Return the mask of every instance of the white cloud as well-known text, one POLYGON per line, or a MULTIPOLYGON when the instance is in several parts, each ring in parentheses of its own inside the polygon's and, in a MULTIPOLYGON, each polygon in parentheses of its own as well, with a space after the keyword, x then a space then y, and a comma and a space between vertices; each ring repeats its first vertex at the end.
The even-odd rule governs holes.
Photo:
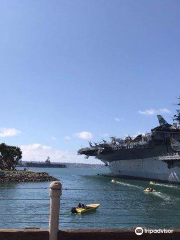
POLYGON ((83 131, 84 132, 76 133, 73 135, 77 138, 88 140, 92 139, 93 137, 91 132, 87 132, 83 131))
POLYGON ((22 144, 21 149, 27 151, 35 150, 39 149, 42 145, 39 143, 35 143, 33 144, 27 145, 23 145, 22 144))
POLYGON ((123 118, 115 117, 114 120, 118 122, 123 121, 123 118))
POLYGON ((50 146, 47 146, 40 143, 33 143, 35 144, 23 145, 19 147, 21 148, 23 155, 23 160, 26 161, 40 161, 44 162, 47 158, 49 156, 51 160, 51 162, 60 162, 87 163, 95 163, 93 164, 102 163, 96 159, 93 158, 85 159, 84 156, 75 154, 74 155, 67 151, 64 151, 59 149, 55 149, 50 146))
POLYGON ((170 110, 167 109, 167 108, 163 108, 158 110, 153 109, 149 109, 142 111, 139 110, 138 113, 145 115, 154 115, 164 113, 171 113, 170 110))
POLYGON ((120 119, 116 117, 117 118, 114 118, 115 121, 120 122, 120 119))
POLYGON ((71 139, 69 136, 65 136, 65 140, 70 141, 71 139))
POLYGON ((42 149, 48 150, 52 149, 52 147, 44 145, 43 144, 42 149))
POLYGON ((148 115, 154 115, 158 113, 156 110, 152 109, 147 109, 149 110, 139 111, 137 111, 141 114, 148 115))
POLYGON ((171 113, 171 111, 170 110, 166 108, 163 108, 159 110, 161 113, 171 113))
POLYGON ((64 161, 68 161, 73 159, 73 157, 69 152, 56 149, 54 149, 50 146, 43 145, 39 143, 35 143, 33 144, 20 146, 21 149, 23 153, 23 160, 28 161, 45 161, 48 156, 50 157, 52 162, 64 161))
POLYGON ((15 136, 21 133, 22 132, 14 128, 0 128, 0 137, 8 137, 15 136))
POLYGON ((54 137, 50 138, 54 141, 57 139, 54 137))

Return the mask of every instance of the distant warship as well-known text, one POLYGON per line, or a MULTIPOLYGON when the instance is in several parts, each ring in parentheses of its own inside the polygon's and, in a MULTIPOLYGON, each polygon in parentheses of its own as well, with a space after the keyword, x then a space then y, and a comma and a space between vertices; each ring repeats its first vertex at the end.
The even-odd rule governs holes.
MULTIPOLYGON (((80 149, 77 154, 85 155, 87 159, 89 156, 93 156, 105 163, 107 165, 108 165, 113 175, 118 177, 126 178, 130 178, 152 180, 156 180, 167 182, 175 182, 180 183, 180 110, 175 110, 178 112, 174 116, 172 125, 168 123, 161 115, 157 115, 159 122, 159 126, 151 129, 151 133, 141 134, 135 137, 128 136, 124 139, 120 138, 112 137, 110 142, 103 140, 103 142, 99 143, 92 144, 91 142, 89 143, 90 147, 80 149)), ((180 105, 180 97, 179 99, 179 103, 176 105, 180 105)))

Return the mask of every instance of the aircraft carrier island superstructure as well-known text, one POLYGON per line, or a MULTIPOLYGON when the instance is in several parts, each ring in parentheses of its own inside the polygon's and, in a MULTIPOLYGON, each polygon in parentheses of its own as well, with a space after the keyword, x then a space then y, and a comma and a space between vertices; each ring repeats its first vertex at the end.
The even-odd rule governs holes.
MULTIPOLYGON (((175 121, 172 125, 167 123, 164 118, 160 115, 157 116, 159 121, 159 126, 152 129, 151 132, 144 135, 139 135, 133 138, 129 136, 124 139, 120 138, 112 137, 110 143, 104 140, 101 143, 92 145, 90 141, 90 147, 80 149, 77 154, 83 154, 88 158, 89 156, 93 156, 102 161, 107 165, 108 165, 113 175, 118 177, 127 178, 143 179, 168 182, 175 182, 180 183, 180 110, 178 110, 173 120, 175 121)), ((178 105, 180 105, 180 97, 179 101, 178 105)))

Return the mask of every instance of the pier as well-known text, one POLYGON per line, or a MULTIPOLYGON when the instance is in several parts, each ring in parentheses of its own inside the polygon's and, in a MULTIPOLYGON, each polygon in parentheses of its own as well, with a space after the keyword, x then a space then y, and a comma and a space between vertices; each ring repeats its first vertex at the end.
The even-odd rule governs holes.
MULTIPOLYGON (((88 240, 126 240, 124 239, 134 240, 138 239, 145 240, 149 239, 156 240, 154 239, 163 240, 169 240, 180 239, 180 229, 175 230, 171 233, 148 233, 144 232, 141 236, 135 235, 135 228, 140 226, 136 224, 133 229, 129 230, 125 229, 121 230, 113 229, 90 229, 92 230, 84 229, 61 229, 61 220, 59 223, 59 218, 61 211, 61 207, 60 203, 62 192, 62 186, 59 181, 55 181, 50 184, 50 211, 49 216, 47 216, 49 224, 49 229, 30 228, 26 228, 21 230, 15 229, 0 229, 0 240, 60 240, 79 240, 83 239, 88 240)), ((11 218, 11 214, 9 214, 9 218, 11 218)), ((94 222, 94 226, 96 226, 96 222, 94 222)))

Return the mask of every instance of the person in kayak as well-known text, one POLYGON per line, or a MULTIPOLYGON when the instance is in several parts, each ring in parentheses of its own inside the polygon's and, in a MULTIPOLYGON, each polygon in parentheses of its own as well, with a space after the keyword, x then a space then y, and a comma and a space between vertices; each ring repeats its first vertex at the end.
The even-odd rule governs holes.
POLYGON ((151 193, 152 192, 155 190, 152 188, 149 189, 151 193))
POLYGON ((78 205, 78 208, 82 208, 82 204, 80 202, 78 205))
POLYGON ((156 191, 152 188, 146 188, 145 192, 154 192, 156 191))
POLYGON ((86 205, 84 204, 83 203, 81 207, 83 208, 86 208, 86 205))
POLYGON ((84 204, 79 203, 78 206, 78 208, 86 208, 88 207, 84 204))
POLYGON ((87 204, 89 205, 82 204, 80 203, 81 208, 80 206, 79 208, 79 204, 77 207, 72 207, 71 210, 72 213, 83 213, 93 211, 97 209, 100 205, 101 204, 87 204))

